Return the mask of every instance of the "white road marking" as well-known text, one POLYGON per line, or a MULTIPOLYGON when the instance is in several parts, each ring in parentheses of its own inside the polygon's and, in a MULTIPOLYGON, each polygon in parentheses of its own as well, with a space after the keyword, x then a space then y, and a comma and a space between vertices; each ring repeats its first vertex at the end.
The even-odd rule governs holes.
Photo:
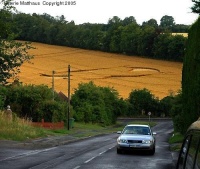
POLYGON ((110 146, 109 150, 114 148, 115 146, 111 147, 110 146))
POLYGON ((85 163, 87 163, 91 161, 95 158, 105 153, 109 150, 115 147, 115 146, 111 147, 109 149, 99 153, 99 155, 95 156, 84 162, 85 163))
POLYGON ((108 151, 104 151, 98 154, 101 155, 104 153, 108 151))
POLYGON ((81 167, 80 166, 77 166, 73 169, 77 169, 81 167))
POLYGON ((88 160, 83 163, 87 163, 91 161, 95 158, 97 157, 93 157, 88 160))
POLYGON ((52 147, 54 148, 50 148, 42 150, 38 150, 30 151, 26 153, 19 154, 14 156, 8 157, 0 160, 0 162, 3 161, 11 159, 15 159, 22 158, 22 157, 31 155, 40 153, 41 152, 49 151, 56 148, 57 147, 52 147))

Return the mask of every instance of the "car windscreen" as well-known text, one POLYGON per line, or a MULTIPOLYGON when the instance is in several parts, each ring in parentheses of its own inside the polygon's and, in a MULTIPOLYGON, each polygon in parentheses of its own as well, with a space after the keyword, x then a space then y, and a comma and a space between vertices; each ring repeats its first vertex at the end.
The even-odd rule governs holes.
POLYGON ((148 127, 138 126, 129 126, 125 127, 122 133, 125 134, 135 134, 146 135, 150 135, 150 129, 148 127))

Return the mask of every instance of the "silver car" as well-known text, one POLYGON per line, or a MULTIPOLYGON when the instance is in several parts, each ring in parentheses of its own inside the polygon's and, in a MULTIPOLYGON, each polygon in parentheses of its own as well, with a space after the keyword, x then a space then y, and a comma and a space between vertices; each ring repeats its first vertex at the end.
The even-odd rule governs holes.
POLYGON ((156 144, 155 138, 155 134, 157 133, 153 133, 150 127, 151 126, 145 125, 135 124, 131 124, 126 126, 125 127, 122 132, 117 131, 119 132, 117 133, 121 135, 117 138, 117 153, 119 154, 123 152, 121 151, 128 150, 144 150, 149 151, 152 156, 155 152, 155 142, 156 144))

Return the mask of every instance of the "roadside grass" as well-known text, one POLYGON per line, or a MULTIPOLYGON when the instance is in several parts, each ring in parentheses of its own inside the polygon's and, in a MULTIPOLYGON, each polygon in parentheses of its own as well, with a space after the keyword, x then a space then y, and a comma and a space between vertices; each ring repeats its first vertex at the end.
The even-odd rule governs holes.
POLYGON ((183 138, 184 140, 184 136, 181 134, 177 132, 175 132, 169 140, 170 148, 171 151, 178 151, 181 149, 183 138))
MULTIPOLYGON (((117 131, 122 131, 124 127, 125 125, 127 125, 122 122, 117 121, 116 124, 108 126, 103 126, 98 124, 86 123, 75 122, 74 125, 74 127, 69 130, 65 129, 54 130, 50 130, 48 131, 50 135, 57 133, 64 134, 68 134, 79 138, 84 137, 86 137, 98 135, 102 134, 117 133, 117 131)), ((127 124, 149 124, 148 122, 140 121, 132 121, 127 124)), ((150 125, 151 127, 156 125, 156 123, 154 122, 150 122, 150 125)))
MULTIPOLYGON (((97 135, 113 133, 117 133, 117 131, 122 131, 125 125, 130 124, 146 124, 151 126, 152 127, 156 125, 156 122, 135 121, 131 121, 127 123, 121 121, 117 121, 116 124, 108 126, 99 125, 99 124, 86 123, 74 122, 73 127, 68 130, 67 128, 54 130, 50 129, 46 129, 38 127, 34 127, 31 125, 31 121, 27 119, 21 119, 14 115, 13 119, 11 120, 6 117, 3 112, 0 112, 0 140, 5 140, 24 141, 29 139, 42 138, 52 136, 70 135, 79 138, 88 137, 97 135)), ((174 133, 170 139, 169 138, 170 150, 173 151, 179 151, 181 147, 184 136, 179 133, 174 133)))
MULTIPOLYGON (((46 129, 38 127, 34 127, 31 125, 31 121, 27 119, 21 119, 14 115, 12 120, 8 119, 4 114, 3 112, 0 112, 0 140, 5 140, 24 141, 30 139, 32 139, 51 136, 70 135, 79 138, 93 136, 102 134, 117 133, 117 131, 122 131, 122 130, 126 124, 122 122, 117 121, 117 123, 113 125, 107 126, 100 125, 98 124, 86 123, 74 122, 73 126, 74 127, 69 130, 67 128, 54 130, 50 129, 46 129)), ((148 122, 138 121, 133 121, 128 123, 129 124, 149 124, 148 122)), ((150 126, 153 126, 157 124, 151 121, 150 126)))
POLYGON ((7 117, 3 112, 0 112, 0 139, 3 140, 9 140, 22 141, 27 139, 39 137, 44 136, 46 135, 43 129, 34 127, 30 125, 30 121, 26 119, 23 119, 17 118, 14 114, 12 120, 8 118, 7 117))

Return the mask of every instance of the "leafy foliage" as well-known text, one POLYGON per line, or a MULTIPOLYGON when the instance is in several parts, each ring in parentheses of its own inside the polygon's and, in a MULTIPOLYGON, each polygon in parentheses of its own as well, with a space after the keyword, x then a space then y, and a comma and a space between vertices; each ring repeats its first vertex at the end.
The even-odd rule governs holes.
POLYGON ((142 31, 141 29, 140 36, 138 38, 137 53, 142 56, 146 56, 153 57, 154 55, 153 51, 153 47, 155 43, 155 39, 157 38, 158 34, 156 31, 157 29, 152 26, 146 25, 144 25, 142 31))
POLYGON ((130 104, 130 111, 129 113, 133 116, 143 115, 141 114, 144 113, 144 115, 148 115, 148 112, 152 112, 155 115, 157 115, 158 110, 158 106, 159 102, 157 98, 156 99, 152 93, 147 89, 143 88, 145 89, 139 90, 133 90, 130 94, 128 100, 130 104))
POLYGON ((160 100, 160 105, 161 113, 166 116, 168 117, 172 116, 171 115, 172 106, 174 105, 175 96, 171 95, 170 95, 168 96, 167 96, 160 100))
POLYGON ((165 33, 167 34, 162 34, 158 36, 155 39, 153 47, 153 51, 154 57, 161 59, 163 58, 171 60, 179 61, 183 61, 183 58, 186 41, 186 38, 180 35, 172 36, 174 35, 169 34, 165 33))
POLYGON ((145 22, 142 23, 142 24, 143 27, 148 26, 156 28, 154 29, 158 28, 158 24, 156 20, 154 19, 150 19, 149 21, 145 22))
POLYGON ((192 0, 193 3, 194 1, 194 5, 195 6, 191 7, 193 13, 195 13, 200 14, 200 0, 192 0))
POLYGON ((180 114, 180 119, 183 123, 184 120, 184 124, 180 127, 182 127, 182 132, 185 132, 187 128, 190 124, 198 119, 200 115, 200 44, 200 38, 199 40, 200 32, 200 17, 192 26, 190 29, 187 45, 186 50, 183 67, 182 76, 182 83, 183 103, 183 111, 181 116, 180 114))
POLYGON ((161 29, 165 30, 163 31, 171 30, 175 24, 174 20, 175 19, 171 16, 166 15, 162 17, 160 21, 160 25, 161 29))
POLYGON ((174 98, 174 100, 172 102, 172 107, 170 111, 171 116, 173 120, 174 126, 174 130, 176 131, 180 131, 178 132, 184 133, 184 130, 187 130, 184 128, 183 127, 185 124, 184 120, 185 122, 183 115, 184 117, 183 110, 183 98, 182 91, 180 91, 174 98))
POLYGON ((122 108, 122 104, 117 104, 122 102, 118 97, 118 93, 114 89, 106 87, 98 87, 92 82, 90 82, 85 84, 81 83, 72 96, 71 101, 74 111, 75 109, 74 118, 78 121, 83 121, 86 123, 90 122, 95 123, 102 123, 105 125, 107 125, 115 123, 116 121, 117 116, 121 114, 122 108))
MULTIPOLYGON (((106 125, 114 124, 118 116, 129 117, 136 117, 141 116, 142 111, 143 112, 142 116, 147 116, 149 111, 152 112, 152 116, 159 117, 163 114, 170 116, 173 101, 173 97, 171 96, 164 98, 160 101, 152 95, 150 91, 146 89, 138 90, 133 90, 130 94, 129 99, 125 100, 119 97, 118 92, 112 88, 106 87, 100 87, 96 86, 92 81, 88 83, 81 83, 78 88, 72 96, 71 101, 72 107, 74 108, 70 107, 70 117, 74 117, 76 121, 88 123, 100 123, 106 125)), ((42 85, 34 86, 36 85, 28 85, 14 84, 6 87, 1 85, 0 89, 0 95, 2 99, 0 103, 4 107, 10 105, 13 111, 20 117, 31 119, 33 121, 40 121, 43 119, 47 122, 55 122, 62 121, 67 122, 67 114, 68 106, 66 101, 61 100, 61 98, 55 93, 53 101, 52 90, 46 86, 42 85)), ((174 112, 173 116, 176 116, 174 112)))
POLYGON ((16 14, 13 14, 12 20, 13 26, 11 30, 17 35, 17 39, 24 40, 39 42, 58 45, 62 45, 71 47, 75 47, 94 50, 99 50, 109 52, 121 53, 129 55, 140 55, 148 57, 159 58, 169 60, 174 60, 183 61, 179 58, 183 58, 183 54, 185 43, 181 43, 188 38, 183 39, 179 38, 180 42, 175 38, 171 35, 170 39, 167 43, 167 47, 163 48, 156 49, 153 47, 157 47, 157 39, 165 41, 161 44, 166 44, 165 39, 163 39, 163 34, 175 31, 187 32, 189 27, 188 25, 176 25, 173 16, 163 16, 161 19, 161 23, 159 26, 154 18, 146 22, 143 22, 142 27, 138 24, 133 16, 127 17, 123 20, 116 16, 109 19, 107 24, 95 24, 85 23, 80 25, 76 25, 73 21, 67 22, 63 16, 55 18, 47 14, 38 15, 34 13, 33 15, 28 14, 20 13, 16 14), (178 47, 176 46, 181 47, 176 52, 176 57, 169 52, 165 53, 167 51, 171 51, 173 49, 178 47), (164 53, 166 54, 157 56, 157 52, 153 52, 153 50, 162 50, 158 53, 164 53))
MULTIPOLYGON (((181 61, 184 55, 184 51, 187 38, 180 36, 172 36, 169 32, 175 31, 188 32, 189 25, 176 25, 173 17, 165 15, 161 19, 160 25, 153 19, 143 23, 142 26, 138 25, 134 17, 127 17, 123 20, 116 16, 110 19, 107 24, 88 24, 76 25, 73 21, 69 22, 65 20, 64 16, 55 18, 47 14, 39 15, 35 13, 31 15, 22 13, 14 14, 10 11, 14 8, 9 5, 10 0, 3 0, 5 6, 0 11, 0 85, 0 108, 10 104, 13 110, 20 116, 31 118, 34 121, 38 121, 44 118, 48 121, 58 121, 65 120, 67 104, 57 97, 55 101, 52 100, 52 92, 46 86, 35 86, 31 85, 27 86, 18 85, 14 85, 7 87, 1 86, 7 83, 11 77, 17 81, 17 75, 20 71, 20 66, 25 62, 30 60, 32 56, 28 55, 27 50, 32 48, 30 44, 18 42, 13 40, 14 39, 29 41, 35 41, 52 44, 63 45, 74 47, 120 53, 132 55, 139 55, 156 58, 163 59, 181 61)), ((199 39, 192 40, 199 36, 199 20, 190 30, 191 34, 188 44, 183 70, 183 96, 175 98, 171 97, 167 97, 160 101, 151 94, 147 89, 139 90, 134 90, 131 92, 128 100, 119 99, 117 91, 111 88, 105 87, 97 87, 91 82, 87 84, 81 84, 72 97, 72 104, 75 110, 74 117, 79 121, 98 123, 102 123, 105 125, 115 123, 116 118, 121 115, 129 116, 138 115, 143 111, 147 114, 150 110, 155 115, 160 116, 164 111, 168 116, 169 110, 173 116, 176 129, 184 132, 190 123, 198 117, 200 113, 199 74, 199 39)), ((194 13, 199 13, 199 1, 192 0, 196 3, 192 9, 194 13)))
POLYGON ((20 66, 26 61, 28 61, 33 57, 27 54, 27 49, 30 49, 31 47, 28 42, 22 43, 11 40, 8 40, 0 39, 0 66, 1 64, 0 71, 0 84, 6 84, 11 77, 15 80, 18 80, 17 75, 20 71, 20 66))
POLYGON ((0 110, 3 110, 5 103, 7 92, 7 88, 4 86, 0 86, 0 110))
POLYGON ((42 102, 41 101, 41 105, 40 103, 38 110, 37 108, 36 114, 38 114, 37 121, 42 121, 40 120, 44 119, 44 121, 49 122, 58 122, 62 121, 66 122, 67 120, 67 104, 64 102, 60 102, 52 100, 46 100, 42 102))
POLYGON ((200 34, 200 19, 198 19, 192 26, 189 31, 189 35, 184 58, 182 74, 182 92, 181 92, 177 95, 173 101, 173 105, 171 111, 171 116, 173 117, 174 125, 175 130, 180 132, 183 134, 185 133, 187 129, 190 125, 192 123, 198 119, 200 115, 200 79, 199 80, 200 74, 200 45, 199 47, 200 42, 199 38, 200 34))
POLYGON ((7 1, 3 1, 4 3, 4 7, 0 11, 0 66, 0 84, 6 84, 11 77, 15 80, 17 80, 17 75, 20 71, 19 67, 26 61, 28 61, 33 57, 29 55, 28 56, 27 50, 31 49, 30 43, 23 43, 12 40, 17 36, 12 32, 12 26, 13 28, 14 24, 12 24, 12 16, 11 9, 13 9, 13 7, 9 5, 9 0, 7 1))
POLYGON ((66 122, 67 112, 67 103, 66 101, 62 101, 56 93, 55 96, 55 100, 51 99, 53 98, 52 94, 52 90, 47 87, 48 86, 40 85, 37 86, 33 85, 23 85, 17 84, 19 85, 13 85, 5 87, 0 87, 0 93, 1 97, 5 98, 4 103, 4 107, 8 105, 10 105, 12 109, 12 111, 16 113, 19 117, 24 117, 32 120, 33 121, 40 121, 43 119, 48 122, 55 122, 62 121, 66 122))

